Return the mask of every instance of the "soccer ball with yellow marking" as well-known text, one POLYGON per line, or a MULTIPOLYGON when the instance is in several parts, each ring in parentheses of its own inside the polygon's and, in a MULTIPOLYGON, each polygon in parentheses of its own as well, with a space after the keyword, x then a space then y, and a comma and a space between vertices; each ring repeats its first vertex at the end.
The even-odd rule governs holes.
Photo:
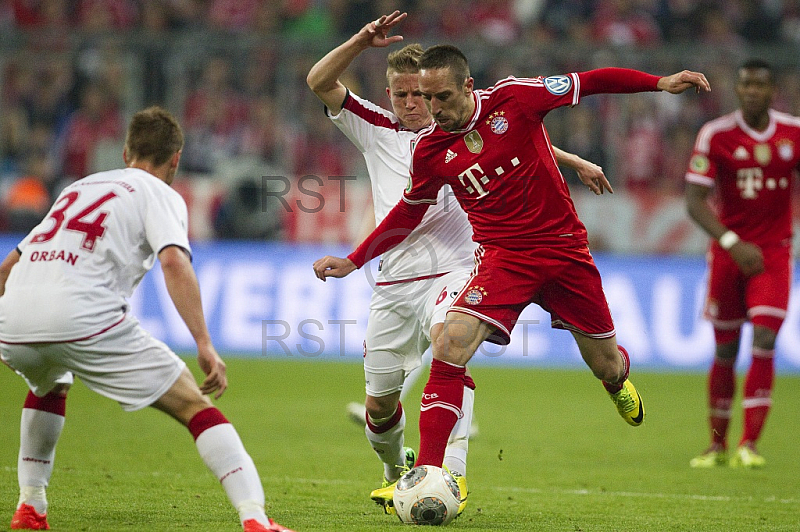
POLYGON ((441 526, 449 524, 457 515, 460 499, 460 492, 457 482, 450 473, 438 467, 427 465, 412 468, 398 480, 394 492, 394 507, 400 520, 405 524, 428 525, 437 525, 441 526))

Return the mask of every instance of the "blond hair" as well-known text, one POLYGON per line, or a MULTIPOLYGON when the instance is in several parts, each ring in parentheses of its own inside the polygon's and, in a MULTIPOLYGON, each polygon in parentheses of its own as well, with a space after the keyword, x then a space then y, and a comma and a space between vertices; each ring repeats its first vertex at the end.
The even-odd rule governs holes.
POLYGON ((421 45, 416 43, 407 45, 400 49, 392 52, 388 55, 387 60, 388 65, 386 74, 388 78, 391 73, 411 74, 419 72, 418 62, 424 51, 421 45))

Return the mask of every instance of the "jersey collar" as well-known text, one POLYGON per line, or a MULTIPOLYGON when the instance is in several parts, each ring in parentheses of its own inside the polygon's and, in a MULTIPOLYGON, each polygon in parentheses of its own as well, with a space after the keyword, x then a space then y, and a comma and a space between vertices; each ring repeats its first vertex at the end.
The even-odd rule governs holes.
POLYGON ((766 142, 775 134, 776 128, 776 122, 773 109, 769 109, 769 123, 767 127, 764 131, 758 131, 749 126, 744 119, 741 110, 737 109, 734 114, 737 125, 750 137, 758 142, 766 142))

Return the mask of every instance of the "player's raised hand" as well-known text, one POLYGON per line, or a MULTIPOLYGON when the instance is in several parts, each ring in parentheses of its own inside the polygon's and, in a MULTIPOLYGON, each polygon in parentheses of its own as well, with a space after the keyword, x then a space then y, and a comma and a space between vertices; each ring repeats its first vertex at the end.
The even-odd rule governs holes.
POLYGON ((326 256, 314 262, 313 267, 316 277, 324 282, 327 277, 341 278, 348 275, 353 271, 357 269, 355 265, 350 259, 331 256, 326 256))
POLYGON ((397 35, 389 36, 388 34, 393 28, 407 17, 407 13, 396 10, 392 13, 380 17, 374 21, 368 23, 360 31, 358 36, 363 38, 369 42, 369 46, 376 47, 385 47, 403 40, 402 35, 397 35))
POLYGON ((709 83, 704 74, 687 70, 685 70, 672 75, 660 78, 657 85, 659 90, 663 90, 675 94, 679 94, 694 86, 697 92, 710 92, 711 88, 709 83))
POLYGON ((206 345, 198 345, 198 364, 206 376, 200 387, 201 392, 206 395, 216 392, 213 398, 217 399, 222 396, 227 387, 226 365, 216 351, 212 344, 206 345))

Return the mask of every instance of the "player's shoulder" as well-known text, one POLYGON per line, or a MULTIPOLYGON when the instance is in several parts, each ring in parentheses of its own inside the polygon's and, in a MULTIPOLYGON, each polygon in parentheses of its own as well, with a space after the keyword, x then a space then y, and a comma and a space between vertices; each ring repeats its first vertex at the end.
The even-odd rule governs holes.
POLYGON ((710 120, 701 127, 698 133, 696 143, 698 147, 703 147, 707 150, 712 141, 722 135, 739 133, 740 128, 735 112, 733 112, 710 120))
POLYGON ((368 125, 394 132, 403 130, 398 118, 394 113, 348 90, 342 111, 351 113, 363 121, 368 125))
POLYGON ((711 134, 731 130, 738 127, 738 123, 735 111, 710 120, 703 124, 700 131, 709 133, 711 134))
POLYGON ((800 129, 800 117, 784 112, 779 111, 771 109, 769 112, 771 119, 775 121, 779 125, 796 129, 800 129))
MULTIPOLYGON (((512 90, 516 88, 534 87, 545 88, 545 80, 548 79, 541 76, 537 77, 521 77, 509 76, 499 80, 493 85, 485 89, 479 90, 479 93, 488 95, 506 90, 512 90)), ((554 80, 560 76, 553 76, 554 80)))
POLYGON ((411 150, 412 156, 416 156, 418 153, 422 153, 433 144, 436 139, 440 137, 448 134, 438 127, 434 121, 431 124, 421 129, 415 133, 411 141, 411 150))

